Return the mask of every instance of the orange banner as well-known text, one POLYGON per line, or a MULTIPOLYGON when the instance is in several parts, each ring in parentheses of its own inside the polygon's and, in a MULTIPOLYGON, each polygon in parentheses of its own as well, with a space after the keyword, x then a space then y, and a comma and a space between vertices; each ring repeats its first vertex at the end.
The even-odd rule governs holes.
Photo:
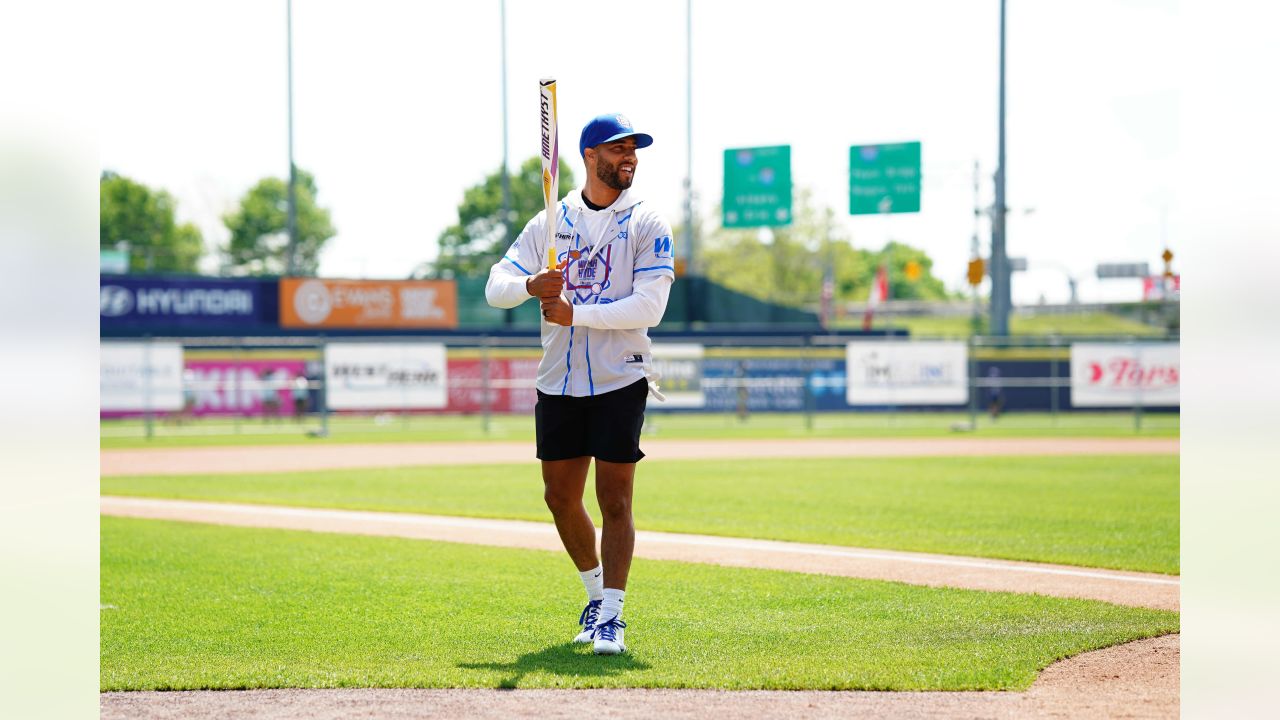
POLYGON ((374 329, 453 328, 457 327, 457 295, 455 282, 448 280, 416 281, 347 280, 308 278, 281 278, 280 283, 280 325, 287 328, 361 328, 374 329))

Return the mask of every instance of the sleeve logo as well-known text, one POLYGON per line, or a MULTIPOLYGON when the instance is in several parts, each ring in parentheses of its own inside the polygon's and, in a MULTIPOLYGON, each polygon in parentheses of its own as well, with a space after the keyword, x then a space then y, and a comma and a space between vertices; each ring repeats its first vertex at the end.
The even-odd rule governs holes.
POLYGON ((654 256, 660 259, 672 259, 672 241, 670 236, 663 236, 655 239, 654 250, 654 256))

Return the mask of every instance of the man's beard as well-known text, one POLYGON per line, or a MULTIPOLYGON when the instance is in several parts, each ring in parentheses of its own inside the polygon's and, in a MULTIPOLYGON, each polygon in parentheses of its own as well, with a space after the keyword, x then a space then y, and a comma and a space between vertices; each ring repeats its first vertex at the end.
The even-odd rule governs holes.
POLYGON ((623 180, 621 177, 617 166, 610 164, 602 158, 598 160, 596 174, 598 179, 612 189, 621 191, 627 189, 631 186, 634 176, 634 169, 630 178, 623 180))

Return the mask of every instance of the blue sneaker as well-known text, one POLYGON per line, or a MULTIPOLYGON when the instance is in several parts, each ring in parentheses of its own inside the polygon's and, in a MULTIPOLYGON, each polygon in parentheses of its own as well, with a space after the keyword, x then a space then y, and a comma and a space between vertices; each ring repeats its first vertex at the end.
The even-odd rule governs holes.
POLYGON ((599 617, 602 600, 590 600, 580 615, 579 623, 583 629, 574 639, 574 643, 591 643, 594 639, 595 627, 599 617))
POLYGON ((626 624, 615 616, 604 622, 597 624, 595 628, 594 653, 600 655, 615 655, 627 651, 623 641, 626 624))

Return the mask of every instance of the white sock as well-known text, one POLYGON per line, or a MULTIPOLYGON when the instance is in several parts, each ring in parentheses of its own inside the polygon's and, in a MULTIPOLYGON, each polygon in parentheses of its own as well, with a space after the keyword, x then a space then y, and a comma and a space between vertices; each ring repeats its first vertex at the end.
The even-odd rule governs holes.
POLYGON ((600 621, 604 622, 616 616, 621 619, 622 615, 625 591, 611 588, 607 588, 603 590, 603 601, 600 613, 600 621))
POLYGON ((589 598, 591 601, 600 600, 604 597, 603 578, 603 570, 601 565, 597 565, 596 567, 590 570, 579 573, 589 598))

